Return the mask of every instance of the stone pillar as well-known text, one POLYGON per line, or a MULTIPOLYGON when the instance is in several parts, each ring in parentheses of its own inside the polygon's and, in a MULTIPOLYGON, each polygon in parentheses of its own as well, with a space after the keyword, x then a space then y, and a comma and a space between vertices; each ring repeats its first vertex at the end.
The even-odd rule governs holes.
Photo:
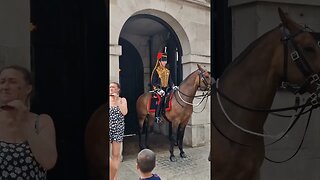
POLYGON ((110 74, 109 78, 110 82, 115 81, 115 82, 119 82, 119 70, 120 72, 119 65, 119 56, 123 55, 122 54, 122 49, 120 45, 114 44, 110 44, 110 51, 109 68, 109 72, 110 74))
MULTIPOLYGON (((194 106, 193 112, 187 126, 185 130, 184 143, 185 145, 193 147, 206 145, 210 140, 210 98, 208 98, 208 101, 205 100, 197 107, 194 106)), ((210 64, 208 60, 209 57, 205 58, 202 56, 190 55, 185 56, 187 57, 183 57, 185 62, 183 65, 184 78, 193 72, 197 69, 197 64, 200 64, 204 69, 209 70, 210 70, 210 64)), ((200 101, 200 99, 194 99, 193 104, 198 104, 200 101)), ((203 91, 197 91, 196 95, 201 95, 203 91)))
POLYGON ((30 69, 30 32, 31 28, 30 21, 30 1, 10 0, 2 0, 0 3, 0 22, 1 26, 0 31, 0 68, 7 65, 17 64, 25 67, 30 69))

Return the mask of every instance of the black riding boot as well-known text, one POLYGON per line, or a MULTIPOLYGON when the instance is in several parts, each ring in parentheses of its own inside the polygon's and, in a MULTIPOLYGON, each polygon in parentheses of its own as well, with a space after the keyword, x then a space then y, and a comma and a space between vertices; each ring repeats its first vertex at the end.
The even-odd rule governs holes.
POLYGON ((161 107, 160 109, 160 104, 158 104, 157 107, 155 114, 155 117, 156 123, 160 123, 161 120, 160 115, 160 111, 161 107))
POLYGON ((160 123, 161 121, 160 115, 162 107, 164 97, 161 97, 160 102, 157 106, 156 112, 155 115, 156 123, 160 123))

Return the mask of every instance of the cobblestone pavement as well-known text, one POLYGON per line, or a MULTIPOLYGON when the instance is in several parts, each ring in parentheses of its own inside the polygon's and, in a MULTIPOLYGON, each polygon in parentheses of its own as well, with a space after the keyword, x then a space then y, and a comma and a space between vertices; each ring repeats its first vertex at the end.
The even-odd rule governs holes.
MULTIPOLYGON (((164 139, 162 135, 153 134, 150 138, 153 136, 153 139, 150 139, 150 148, 156 153, 157 159, 157 163, 156 167, 153 172, 158 174, 162 180, 192 180, 196 179, 205 180, 210 180, 210 162, 208 161, 208 157, 210 149, 210 144, 200 147, 194 147, 194 148, 185 146, 184 149, 185 152, 188 157, 185 159, 180 158, 179 153, 179 149, 175 146, 175 155, 177 159, 177 162, 171 162, 169 159, 169 153, 168 149, 169 145, 169 141, 164 139), (154 145, 156 142, 156 146, 154 145)), ((139 175, 136 169, 136 156, 138 152, 137 137, 133 137, 130 139, 124 139, 131 142, 124 143, 123 157, 123 161, 120 168, 119 175, 119 180, 138 180, 139 175)))

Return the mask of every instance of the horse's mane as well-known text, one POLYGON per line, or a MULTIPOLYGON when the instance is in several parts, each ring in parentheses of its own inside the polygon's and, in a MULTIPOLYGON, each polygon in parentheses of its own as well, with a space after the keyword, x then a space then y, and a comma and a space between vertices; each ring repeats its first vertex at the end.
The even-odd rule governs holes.
MULTIPOLYGON (((184 79, 183 80, 179 85, 179 86, 185 82, 186 80, 187 79, 192 75, 198 71, 199 69, 199 68, 190 74, 184 79)), ((205 71, 211 76, 211 72, 206 70, 205 71)))
POLYGON ((198 69, 196 70, 190 74, 184 79, 183 80, 179 85, 179 86, 184 83, 187 79, 197 71, 200 69, 198 69))
POLYGON ((257 39, 252 42, 247 46, 245 50, 240 53, 231 63, 224 71, 224 72, 220 78, 221 78, 231 69, 233 69, 233 67, 239 64, 256 46, 260 41, 261 41, 268 35, 280 27, 278 26, 274 28, 265 33, 257 39))

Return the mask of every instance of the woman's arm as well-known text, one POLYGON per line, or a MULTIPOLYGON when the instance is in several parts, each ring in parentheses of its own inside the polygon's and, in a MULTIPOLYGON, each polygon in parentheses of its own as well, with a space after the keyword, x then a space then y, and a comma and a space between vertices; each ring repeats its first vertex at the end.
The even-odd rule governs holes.
POLYGON ((36 123, 28 123, 28 127, 26 127, 26 136, 32 152, 34 156, 37 161, 44 169, 48 170, 54 167, 55 163, 56 165, 57 158, 56 139, 55 130, 52 118, 49 115, 45 114, 41 114, 38 118, 39 124, 38 131, 36 131, 35 124, 36 123))
POLYGON ((15 123, 19 125, 21 136, 27 141, 30 146, 32 153, 37 161, 43 168, 47 170, 53 168, 56 163, 57 157, 55 130, 52 118, 46 114, 39 115, 29 112, 28 108, 25 105, 21 100, 14 100, 8 103, 9 106, 13 107, 13 110, 9 111, 9 114, 15 119, 15 123), (38 119, 38 128, 36 122, 38 119))
POLYGON ((127 102, 126 98, 123 98, 119 97, 119 105, 118 105, 122 114, 125 116, 128 112, 127 106, 127 102))

